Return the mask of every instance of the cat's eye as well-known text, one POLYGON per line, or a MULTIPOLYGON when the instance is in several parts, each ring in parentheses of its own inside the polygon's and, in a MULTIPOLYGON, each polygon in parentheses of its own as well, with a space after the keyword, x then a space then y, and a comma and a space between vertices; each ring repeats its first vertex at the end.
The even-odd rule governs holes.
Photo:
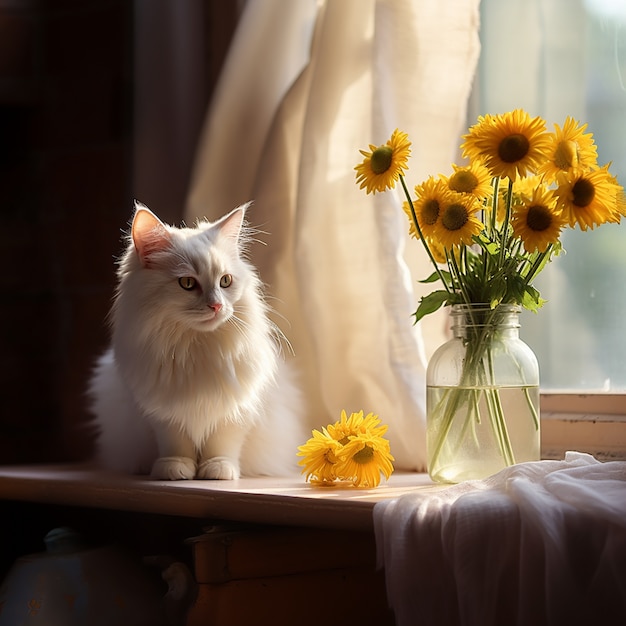
POLYGON ((233 279, 231 274, 226 274, 221 277, 220 282, 220 287, 222 288, 226 288, 230 287, 231 284, 233 279))
POLYGON ((188 290, 193 290, 196 286, 197 282, 195 278, 189 276, 185 276, 178 279, 179 284, 183 289, 188 290))

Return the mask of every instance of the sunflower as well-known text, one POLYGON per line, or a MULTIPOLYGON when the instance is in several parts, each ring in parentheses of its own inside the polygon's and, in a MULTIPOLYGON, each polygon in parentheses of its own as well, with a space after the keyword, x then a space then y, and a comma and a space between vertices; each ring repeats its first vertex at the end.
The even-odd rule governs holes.
POLYGON ((561 172, 575 168, 592 169, 597 168, 597 148, 594 142, 592 133, 585 133, 588 124, 580 125, 573 117, 567 117, 562 128, 555 124, 555 132, 547 134, 550 141, 547 153, 547 159, 539 169, 540 174, 545 174, 549 179, 553 179, 561 172))
POLYGON ((533 175, 531 176, 521 177, 516 180, 513 185, 513 193, 514 197, 529 197, 532 195, 536 188, 541 187, 547 188, 547 184, 545 184, 543 176, 537 175, 533 175))
POLYGON ((365 188, 368 193, 381 192, 394 187, 398 178, 408 167, 407 163, 411 144, 406 133, 396 129, 387 143, 377 147, 370 144, 370 151, 359 151, 366 158, 354 168, 357 172, 356 179, 361 189, 365 188))
POLYGON ((304 467, 302 472, 311 483, 323 486, 331 485, 335 480, 350 481, 355 485, 375 487, 379 484, 381 471, 388 479, 393 470, 392 462, 394 459, 390 452, 390 443, 382 437, 387 431, 387 425, 381 425, 378 416, 369 412, 365 417, 362 411, 348 415, 342 410, 340 420, 320 431, 312 430, 312 437, 304 445, 299 447, 298 456, 305 457, 298 463, 304 467))
POLYGON ((382 473, 387 480, 393 471, 393 464, 394 458, 391 454, 389 441, 371 433, 355 435, 342 449, 340 459, 337 464, 337 474, 347 480, 351 480, 356 487, 376 487, 380 482, 382 473))
POLYGON ((473 236, 479 234, 483 229, 485 225, 474 215, 481 207, 473 197, 451 192, 450 196, 440 210, 439 227, 433 239, 437 240, 447 250, 451 250, 454 246, 469 245, 473 243, 473 236))
POLYGON ((357 413, 352 412, 348 418, 346 411, 342 409, 340 420, 327 427, 328 434, 334 439, 344 445, 348 442, 349 438, 355 436, 368 433, 377 436, 382 436, 388 430, 386 425, 379 426, 380 420, 377 416, 372 413, 368 413, 365 417, 362 410, 357 413))
POLYGON ((525 176, 529 170, 536 172, 546 156, 550 143, 545 127, 545 121, 540 117, 533 118, 525 111, 518 109, 504 114, 479 116, 477 123, 469 129, 469 133, 463 136, 464 142, 461 146, 463 156, 484 161, 493 176, 515 180, 518 176, 525 176))
POLYGON ((446 251, 442 244, 438 240, 432 239, 428 239, 427 242, 433 258, 436 263, 443 265, 447 262, 446 251))
POLYGON ((513 211, 511 223, 514 237, 519 237, 523 243, 525 250, 531 254, 536 251, 545 252, 549 245, 557 242, 562 228, 566 225, 566 221, 555 209, 555 199, 552 191, 546 188, 537 187, 529 197, 522 197, 520 202, 513 205, 513 211))
POLYGON ((466 193, 471 194, 480 199, 486 198, 492 191, 492 176, 488 169, 481 163, 473 160, 469 165, 465 166, 452 165, 454 173, 445 179, 450 190, 461 193, 466 193))
POLYGON ((415 213, 423 236, 428 239, 436 236, 438 228, 438 224, 442 206, 449 203, 454 192, 450 191, 445 180, 441 178, 436 179, 431 175, 426 181, 415 187, 415 191, 417 198, 414 202, 415 213))
MULTIPOLYGON (((402 205, 402 208, 409 221, 409 236, 416 239, 420 239, 420 235, 415 225, 412 211, 411 206, 408 201, 405 200, 402 205)), ((414 207, 416 202, 414 199, 412 202, 414 207)))
MULTIPOLYGON (((503 223, 506 218, 506 214, 508 195, 508 187, 505 185, 499 185, 496 197, 496 218, 494 226, 499 228, 503 223)), ((492 187, 492 191, 490 195, 484 199, 482 208, 484 209, 486 216, 490 216, 492 214, 494 206, 494 197, 495 191, 492 187)), ((491 223, 491 217, 489 217, 489 223, 491 223)), ((486 217, 484 222, 488 222, 486 217)))
POLYGON ((620 222, 622 214, 624 190, 613 175, 608 172, 608 164, 600 168, 588 171, 573 170, 559 174, 557 178, 558 186, 555 192, 557 199, 557 208, 561 210, 565 219, 572 227, 577 224, 583 231, 608 222, 620 222))
POLYGON ((298 464, 304 467, 301 473, 306 475, 307 480, 312 477, 315 482, 324 483, 328 483, 333 482, 336 478, 335 467, 338 459, 337 454, 342 447, 342 445, 328 433, 327 429, 323 428, 321 432, 317 430, 312 430, 312 437, 303 445, 299 447, 297 455, 304 457, 298 464))

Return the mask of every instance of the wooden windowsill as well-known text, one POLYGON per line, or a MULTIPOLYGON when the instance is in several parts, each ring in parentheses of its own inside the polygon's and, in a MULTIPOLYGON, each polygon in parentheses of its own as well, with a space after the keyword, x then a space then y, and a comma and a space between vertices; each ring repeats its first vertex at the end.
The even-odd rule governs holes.
POLYGON ((412 491, 435 491, 444 487, 432 482, 427 474, 395 472, 389 481, 374 489, 358 489, 351 487, 316 488, 304 482, 303 477, 283 478, 250 478, 233 481, 154 481, 146 477, 124 476, 103 472, 84 465, 43 465, 39 466, 0 466, 0 499, 179 516, 212 520, 225 520, 261 524, 270 524, 351 530, 373 530, 373 505, 382 500, 394 498, 412 491))

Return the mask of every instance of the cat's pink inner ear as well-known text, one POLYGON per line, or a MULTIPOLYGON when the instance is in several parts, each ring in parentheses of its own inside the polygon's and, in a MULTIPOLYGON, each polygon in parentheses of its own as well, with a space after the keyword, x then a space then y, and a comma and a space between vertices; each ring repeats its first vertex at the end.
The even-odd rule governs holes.
POLYGON ((220 225, 220 234, 235 240, 239 238, 245 215, 245 205, 234 210, 224 218, 220 225))
POLYGON ((138 208, 133 219, 132 230, 132 238, 136 249, 142 263, 145 267, 150 267, 152 255, 165 249, 170 246, 170 234, 166 229, 164 225, 151 211, 146 208, 138 208))

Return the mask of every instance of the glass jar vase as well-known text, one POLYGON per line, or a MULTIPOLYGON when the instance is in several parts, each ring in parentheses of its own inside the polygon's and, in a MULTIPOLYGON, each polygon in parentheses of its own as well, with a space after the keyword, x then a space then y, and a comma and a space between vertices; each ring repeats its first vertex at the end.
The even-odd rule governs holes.
POLYGON ((428 470, 433 481, 449 483, 485 478, 512 464, 540 459, 539 367, 533 351, 519 337, 519 305, 500 305, 492 309, 487 305, 452 305, 451 320, 452 339, 439 347, 430 359, 427 370, 427 436, 428 470))

